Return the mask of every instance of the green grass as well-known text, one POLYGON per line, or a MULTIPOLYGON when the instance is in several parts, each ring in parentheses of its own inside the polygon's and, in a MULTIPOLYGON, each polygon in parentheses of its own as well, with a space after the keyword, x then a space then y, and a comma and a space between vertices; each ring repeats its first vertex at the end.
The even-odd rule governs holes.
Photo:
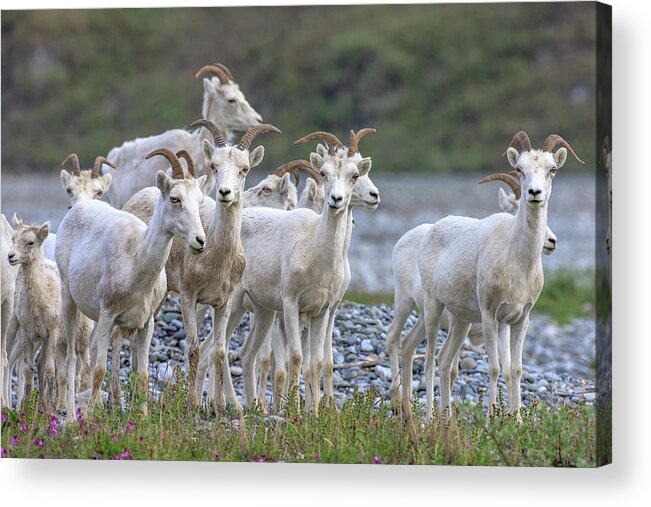
POLYGON ((65 428, 50 417, 38 411, 36 397, 31 395, 20 411, 3 409, 2 440, 3 456, 29 458, 120 459, 154 460, 298 462, 384 464, 430 464, 589 467, 595 464, 595 413, 593 407, 583 405, 575 409, 564 406, 555 411, 544 405, 535 405, 523 413, 523 423, 519 424, 500 407, 491 422, 486 423, 483 407, 464 404, 457 407, 449 423, 439 418, 420 430, 415 444, 411 445, 402 418, 393 415, 386 404, 377 405, 374 390, 357 394, 339 410, 324 406, 317 419, 297 409, 287 411, 282 419, 267 418, 258 411, 248 411, 240 418, 230 411, 215 418, 202 408, 188 414, 185 408, 186 393, 181 381, 167 389, 159 401, 149 400, 148 416, 142 415, 142 398, 122 411, 101 408, 65 428))
MULTIPOLYGON (((562 268, 553 273, 546 275, 544 288, 532 312, 533 315, 544 314, 550 317, 562 325, 568 323, 571 319, 579 317, 588 317, 594 315, 596 300, 594 271, 590 270, 581 271, 562 268)), ((346 299, 351 301, 367 305, 385 304, 393 305, 394 293, 370 293, 359 291, 347 292, 346 299)))

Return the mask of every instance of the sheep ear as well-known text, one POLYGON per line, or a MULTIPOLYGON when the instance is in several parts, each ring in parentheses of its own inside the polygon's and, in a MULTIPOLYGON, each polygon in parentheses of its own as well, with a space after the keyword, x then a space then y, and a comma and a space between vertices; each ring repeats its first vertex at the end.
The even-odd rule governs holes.
POLYGON ((40 243, 42 243, 48 237, 50 229, 50 226, 48 222, 45 222, 39 229, 37 233, 37 237, 40 243))
POLYGON ((367 174, 370 170, 372 166, 372 162, 370 157, 367 157, 362 159, 357 162, 357 166, 359 171, 360 176, 363 176, 367 174))
POLYGON ((506 152, 508 161, 511 166, 514 167, 516 166, 520 155, 516 149, 512 147, 509 147, 506 152))
POLYGON ((321 168, 324 163, 323 157, 317 153, 311 153, 310 156, 310 163, 313 169, 318 172, 321 168))
POLYGON ((325 146, 321 144, 318 144, 316 150, 316 152, 324 159, 327 154, 327 150, 325 146))
POLYGON ((106 173, 101 176, 101 179, 103 183, 104 188, 104 192, 105 192, 110 188, 112 181, 112 176, 110 173, 106 173))
POLYGON ((203 175, 198 178, 195 179, 197 185, 200 190, 204 193, 203 191, 207 181, 208 176, 207 175, 203 175))
POLYGON ((60 180, 64 189, 68 189, 67 188, 72 178, 72 176, 69 172, 64 169, 60 171, 60 180))
POLYGON ((311 178, 307 180, 308 192, 310 199, 314 201, 314 200, 318 199, 318 194, 319 188, 317 182, 313 179, 311 178))
POLYGON ((204 139, 203 142, 202 146, 204 155, 206 159, 211 160, 214 152, 215 148, 207 139, 204 139))
POLYGON ((161 170, 159 170, 157 174, 156 185, 160 191, 164 194, 168 194, 174 181, 167 174, 161 170))
POLYGON ((204 78, 203 80, 203 84, 204 90, 206 93, 210 93, 214 91, 215 89, 211 81, 212 80, 208 78, 204 78))
POLYGON ((286 173, 281 179, 279 186, 280 191, 283 192, 289 187, 291 174, 290 173, 286 173))
POLYGON ((264 157, 264 146, 257 146, 249 155, 249 162, 250 168, 255 167, 261 163, 264 157))
POLYGON ((498 196, 499 204, 501 210, 507 213, 513 214, 517 211, 518 207, 516 203, 515 196, 514 194, 507 195, 507 193, 500 187, 498 191, 499 197, 498 196))
POLYGON ((567 150, 565 147, 561 147, 560 149, 555 152, 553 156, 556 163, 557 168, 561 168, 563 166, 567 159, 567 150))

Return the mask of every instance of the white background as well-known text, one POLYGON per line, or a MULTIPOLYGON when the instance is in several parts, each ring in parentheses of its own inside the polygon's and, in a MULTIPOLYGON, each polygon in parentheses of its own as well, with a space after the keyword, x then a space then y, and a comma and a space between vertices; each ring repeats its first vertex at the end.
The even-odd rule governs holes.
MULTIPOLYGON (((649 1, 613 0, 614 173, 614 364, 613 465, 596 470, 381 466, 237 464, 0 460, 0 496, 3 505, 98 505, 144 503, 150 505, 184 504, 281 505, 373 504, 434 505, 447 501, 481 505, 645 505, 651 500, 651 487, 649 434, 651 430, 650 347, 648 288, 651 281, 649 266, 649 203, 651 199, 651 165, 643 153, 650 144, 648 124, 649 116, 651 30, 649 1)), ((0 0, 2 9, 110 7, 134 7, 134 2, 84 1, 46 2, 0 0)), ((208 2, 194 0, 191 5, 298 4, 306 2, 208 2)), ((138 6, 173 6, 180 2, 137 1, 138 6)))

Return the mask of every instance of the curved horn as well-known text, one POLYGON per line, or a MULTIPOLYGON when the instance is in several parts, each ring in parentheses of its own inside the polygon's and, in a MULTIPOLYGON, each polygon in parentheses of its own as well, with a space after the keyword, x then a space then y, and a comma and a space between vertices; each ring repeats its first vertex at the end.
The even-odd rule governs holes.
POLYGON ((231 74, 220 67, 214 65, 205 65, 196 72, 195 76, 196 78, 200 77, 205 74, 210 74, 214 75, 218 77, 221 84, 223 85, 228 83, 230 79, 229 74, 231 74))
POLYGON ((79 159, 77 153, 70 153, 61 163, 62 168, 66 166, 71 162, 72 163, 73 175, 80 176, 81 173, 79 159))
POLYGON ((253 127, 246 131, 238 143, 238 147, 241 151, 249 148, 252 142, 259 134, 268 132, 281 133, 279 129, 274 126, 270 124, 260 124, 253 127))
MULTIPOLYGON (((520 131, 515 134, 510 143, 508 147, 513 147, 516 143, 520 145, 522 151, 531 151, 532 149, 531 143, 529 137, 525 131, 520 131)), ((505 151, 502 155, 506 154, 506 149, 505 151)))
POLYGON ((363 128, 355 134, 351 129, 351 137, 350 144, 348 152, 348 156, 350 157, 358 152, 358 144, 361 139, 367 135, 371 134, 375 134, 377 130, 374 128, 363 128))
POLYGON ((231 81, 233 81, 233 77, 232 74, 228 68, 223 64, 219 63, 215 63, 215 67, 217 67, 223 70, 227 75, 231 81))
POLYGON ((118 169, 115 165, 106 158, 102 156, 98 156, 95 160, 91 175, 92 178, 96 178, 100 177, 101 173, 101 165, 106 164, 114 169, 118 169))
POLYGON ((299 171, 300 169, 304 170, 312 177, 319 181, 320 177, 318 173, 313 169, 309 161, 301 159, 302 160, 294 160, 286 163, 278 167, 274 173, 274 174, 278 176, 282 176, 287 173, 291 173, 294 177, 296 181, 296 186, 298 186, 300 182, 300 176, 299 171))
POLYGON ((550 134, 546 139, 543 145, 542 151, 547 152, 552 152, 553 149, 560 144, 561 146, 566 148, 579 163, 585 163, 575 153, 570 145, 560 135, 554 134, 550 134))
POLYGON ((509 173, 497 173, 490 175, 483 178, 479 181, 479 185, 485 183, 498 180, 505 182, 511 188, 514 193, 517 200, 519 200, 521 196, 521 187, 519 181, 509 173))
POLYGON ((165 148, 161 148, 150 153, 144 159, 149 159, 157 155, 164 156, 169 162, 172 168, 172 177, 175 179, 184 179, 185 176, 183 168, 178 158, 175 153, 170 150, 165 148))
POLYGON ((176 157, 185 159, 187 166, 188 171, 193 178, 195 177, 195 167, 194 162, 189 152, 185 149, 182 149, 176 152, 176 157))
POLYGON ((334 134, 328 132, 320 131, 316 131, 301 138, 295 141, 294 144, 303 144, 309 141, 316 140, 320 140, 324 141, 328 144, 330 153, 334 153, 334 150, 344 145, 334 134))
POLYGON ((227 144, 223 134, 217 126, 212 121, 204 119, 199 119, 192 123, 190 127, 195 128, 203 127, 207 129, 212 135, 215 143, 217 147, 222 148, 227 146, 227 144))

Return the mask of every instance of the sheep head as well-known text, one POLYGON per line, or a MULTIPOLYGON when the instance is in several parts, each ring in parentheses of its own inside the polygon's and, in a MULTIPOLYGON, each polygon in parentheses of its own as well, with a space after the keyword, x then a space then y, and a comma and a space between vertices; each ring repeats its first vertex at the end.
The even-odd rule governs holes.
POLYGON ((203 119, 193 122, 192 127, 206 127, 213 136, 214 144, 207 140, 203 140, 203 152, 211 171, 215 178, 217 191, 217 201, 226 206, 239 202, 243 193, 245 179, 250 169, 260 164, 264 156, 264 149, 261 145, 249 152, 250 145, 259 134, 270 132, 280 133, 279 129, 269 124, 256 125, 245 132, 237 146, 230 146, 226 143, 223 133, 213 122, 203 119))
POLYGON ((574 152, 570 145, 560 135, 552 134, 547 137, 541 150, 532 149, 529 137, 524 131, 519 131, 514 136, 505 153, 510 165, 514 168, 519 181, 521 190, 528 206, 535 209, 544 207, 551 193, 552 181, 557 172, 566 162, 568 150, 580 163, 584 163, 574 152), (513 146, 520 144, 522 152, 518 152, 513 146), (553 151, 558 145, 562 145, 557 151, 553 151))
POLYGON ((12 247, 8 255, 8 261, 11 266, 22 265, 29 265, 35 258, 42 258, 43 254, 41 246, 43 242, 48 237, 50 230, 50 226, 47 221, 41 225, 26 225, 13 214, 13 221, 15 228, 12 235, 12 247))
POLYGON ((112 181, 112 176, 110 173, 102 174, 102 165, 107 165, 115 169, 115 165, 103 156, 99 156, 96 158, 92 169, 81 170, 79 160, 77 154, 71 152, 60 165, 63 167, 70 165, 72 166, 72 172, 62 169, 60 174, 60 178, 62 185, 66 192, 70 201, 70 207, 74 206, 77 202, 94 199, 100 199, 105 192, 109 189, 112 181))
POLYGON ((206 75, 203 80, 204 96, 202 116, 211 121, 219 121, 222 128, 228 132, 235 131, 245 131, 254 126, 262 123, 262 117, 248 102, 237 84, 233 80, 231 72, 223 64, 218 63, 204 66, 194 75, 198 78, 206 75))

